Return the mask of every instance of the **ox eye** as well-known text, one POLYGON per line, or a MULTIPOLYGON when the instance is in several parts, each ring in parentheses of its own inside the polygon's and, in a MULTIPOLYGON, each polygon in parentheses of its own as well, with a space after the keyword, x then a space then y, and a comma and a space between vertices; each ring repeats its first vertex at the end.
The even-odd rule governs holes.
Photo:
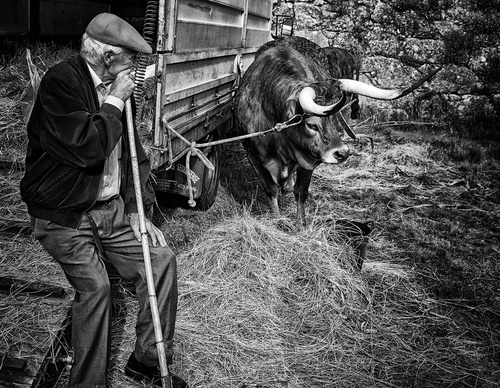
POLYGON ((318 130, 318 126, 314 124, 310 124, 312 125, 308 125, 308 128, 313 131, 317 132, 318 130))

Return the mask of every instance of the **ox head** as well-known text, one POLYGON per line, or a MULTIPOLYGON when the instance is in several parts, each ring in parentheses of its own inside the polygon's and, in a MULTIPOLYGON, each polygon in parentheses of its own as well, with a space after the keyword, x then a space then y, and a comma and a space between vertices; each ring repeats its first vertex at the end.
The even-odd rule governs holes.
POLYGON ((333 85, 329 82, 324 81, 311 84, 301 89, 298 94, 288 99, 287 103, 286 116, 288 120, 296 115, 301 115, 302 121, 299 127, 301 141, 302 145, 301 149, 306 151, 302 153, 303 159, 301 164, 304 168, 306 163, 310 166, 322 162, 330 164, 335 164, 344 162, 350 156, 349 149, 342 139, 339 129, 333 116, 336 113, 343 107, 346 101, 346 93, 340 88, 340 84, 337 82, 333 85), (335 101, 330 105, 324 104, 327 100, 328 102, 335 101), (310 160, 306 160, 308 155, 310 160))

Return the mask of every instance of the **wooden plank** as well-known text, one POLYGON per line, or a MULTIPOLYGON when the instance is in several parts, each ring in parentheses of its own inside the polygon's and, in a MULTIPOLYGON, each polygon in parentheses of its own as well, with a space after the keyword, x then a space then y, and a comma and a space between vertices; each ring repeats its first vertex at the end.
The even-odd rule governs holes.
POLYGON ((250 1, 249 2, 249 14, 253 14, 261 16, 268 19, 271 17, 272 4, 272 0, 252 0, 250 1))
POLYGON ((32 388, 33 380, 33 379, 25 381, 13 381, 6 379, 8 378, 3 378, 2 374, 0 372, 0 387, 5 388, 32 388))
POLYGON ((253 15, 249 15, 248 19, 247 28, 252 29, 256 29, 264 31, 270 32, 270 27, 269 20, 268 16, 267 18, 253 15))
POLYGON ((29 222, 18 221, 4 220, 0 220, 0 232, 4 233, 8 233, 17 235, 19 234, 26 235, 30 235, 31 233, 31 226, 29 222))
POLYGON ((176 27, 176 0, 165 0, 165 9, 159 11, 158 22, 158 31, 159 35, 158 40, 158 50, 163 51, 172 52, 174 48, 175 35, 176 27))
POLYGON ((26 366, 22 371, 18 371, 8 370, 2 368, 0 371, 0 387, 32 387, 38 373, 38 363, 40 362, 40 358, 38 358, 37 362, 33 362, 27 361, 26 366))
MULTIPOLYGON (((198 140, 194 137, 188 135, 190 128, 209 122, 212 117, 222 114, 220 112, 226 109, 231 106, 232 101, 229 99, 227 99, 216 105, 215 108, 208 109, 201 114, 196 115, 186 120, 182 121, 175 127, 176 131, 185 137, 190 141, 198 140)), ((180 150, 175 150, 178 152, 182 151, 187 146, 183 146, 180 150)), ((209 132, 205 128, 205 134, 209 132)))
POLYGON ((61 287, 51 285, 46 283, 34 281, 19 279, 11 278, 13 277, 0 276, 0 290, 11 294, 18 293, 40 296, 64 297, 66 293, 65 289, 61 287))
POLYGON ((213 58, 228 57, 226 56, 233 57, 229 60, 233 59, 238 54, 248 54, 255 53, 258 49, 254 47, 242 48, 215 48, 197 51, 191 51, 183 53, 170 53, 163 55, 164 63, 168 64, 183 63, 192 61, 196 61, 213 58))
MULTIPOLYGON (((68 355, 63 348, 62 343, 65 342, 63 338, 65 337, 66 329, 70 325, 71 319, 71 310, 68 309, 68 312, 57 333, 57 334, 48 350, 47 351, 43 359, 34 382, 34 387, 38 387, 40 383, 44 380, 44 378, 47 374, 48 369, 53 360, 62 355, 68 355)), ((62 372, 62 369, 59 371, 62 372)))
MULTIPOLYGON (((39 327, 22 327, 24 323, 19 324, 20 328, 15 328, 10 332, 13 336, 11 345, 7 344, 9 356, 25 363, 25 367, 21 369, 4 368, 0 369, 0 387, 23 388, 29 388, 38 387, 44 377, 49 364, 63 352, 63 338, 69 322, 70 306, 69 299, 43 298, 27 298, 18 302, 26 309, 32 308, 32 314, 40 317, 42 322, 39 327), (58 301, 57 306, 46 301, 58 301)), ((5 306, 10 306, 8 300, 5 306)), ((7 348, 1 350, 7 353, 7 348)))
POLYGON ((224 5, 230 7, 240 10, 243 10, 243 1, 241 0, 210 0, 209 3, 215 3, 224 5))
POLYGON ((105 4, 100 4, 94 1, 74 0, 40 0, 40 34, 47 34, 55 35, 64 34, 71 34, 80 35, 84 33, 85 28, 95 15, 100 13, 109 11, 109 6, 105 4))
POLYGON ((183 98, 194 97, 198 94, 208 90, 216 88, 226 83, 233 82, 237 76, 234 74, 228 74, 230 75, 223 76, 210 81, 201 83, 185 88, 177 90, 174 92, 166 94, 167 101, 170 103, 183 99, 183 98))
POLYGON ((1 359, 0 366, 1 364, 0 370, 6 370, 22 372, 26 367, 27 364, 25 360, 0 354, 0 361, 1 359))
MULTIPOLYGON (((195 61, 172 64, 168 66, 162 76, 162 82, 164 86, 164 90, 165 96, 177 91, 215 80, 233 73, 234 63, 234 57, 218 58, 212 58, 201 61, 195 61)), ((164 104, 168 102, 163 96, 164 104)))
POLYGON ((184 132, 180 129, 187 123, 196 118, 204 118, 212 110, 216 110, 219 106, 227 101, 232 100, 232 90, 233 92, 232 84, 225 84, 216 90, 209 90, 174 102, 165 106, 164 112, 170 125, 182 134, 184 132))
POLYGON ((177 17, 178 21, 192 21, 220 25, 227 25, 241 27, 242 25, 242 10, 240 9, 229 8, 226 6, 222 6, 212 2, 196 0, 181 0, 178 2, 177 17))
POLYGON ((0 12, 0 35, 21 34, 28 34, 29 22, 28 0, 2 0, 2 12, 0 12))
POLYGON ((248 29, 247 31, 246 44, 247 46, 252 47, 259 47, 264 43, 270 40, 271 40, 271 36, 269 32, 264 30, 254 30, 248 29))
POLYGON ((191 21, 179 21, 177 23, 177 28, 175 48, 175 52, 183 52, 201 50, 220 48, 232 48, 241 47, 241 27, 217 25, 191 21))

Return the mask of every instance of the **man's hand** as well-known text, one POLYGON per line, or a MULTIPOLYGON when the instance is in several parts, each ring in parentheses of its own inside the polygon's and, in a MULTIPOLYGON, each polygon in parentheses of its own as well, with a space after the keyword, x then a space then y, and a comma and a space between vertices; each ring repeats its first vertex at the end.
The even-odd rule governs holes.
POLYGON ((135 86, 134 82, 135 76, 131 69, 126 69, 128 70, 121 71, 111 85, 109 95, 119 98, 123 101, 126 101, 132 94, 135 86))
MULTIPOLYGON (((162 247, 168 246, 167 245, 165 238, 162 232, 146 218, 146 228, 147 232, 151 238, 153 247, 156 247, 158 243, 162 247)), ((141 242, 141 237, 139 217, 138 213, 129 213, 130 223, 131 227, 138 242, 141 242)))

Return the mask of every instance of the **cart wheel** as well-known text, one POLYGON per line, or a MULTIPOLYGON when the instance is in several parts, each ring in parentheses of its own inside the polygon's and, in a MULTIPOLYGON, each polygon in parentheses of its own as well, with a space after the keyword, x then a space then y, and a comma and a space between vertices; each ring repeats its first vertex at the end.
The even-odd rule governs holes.
MULTIPOLYGON (((214 204, 218 189, 220 176, 219 171, 221 152, 220 144, 210 147, 206 156, 215 168, 214 172, 203 165, 203 176, 200 189, 200 195, 196 198, 194 198, 195 206, 191 206, 189 199, 185 196, 164 191, 158 188, 155 189, 157 202, 160 206, 164 206, 169 208, 182 207, 182 208, 206 211, 214 204)), ((218 140, 218 135, 215 133, 208 136, 204 141, 207 142, 218 140)), ((198 159, 197 163, 202 163, 198 159)))
MULTIPOLYGON (((219 170, 221 149, 219 144, 211 147, 211 149, 207 157, 216 169, 212 171, 205 166, 202 187, 200 196, 195 200, 196 204, 195 209, 204 211, 209 209, 215 202, 219 184, 219 170)), ((217 136, 212 136, 210 141, 216 140, 217 136)))

